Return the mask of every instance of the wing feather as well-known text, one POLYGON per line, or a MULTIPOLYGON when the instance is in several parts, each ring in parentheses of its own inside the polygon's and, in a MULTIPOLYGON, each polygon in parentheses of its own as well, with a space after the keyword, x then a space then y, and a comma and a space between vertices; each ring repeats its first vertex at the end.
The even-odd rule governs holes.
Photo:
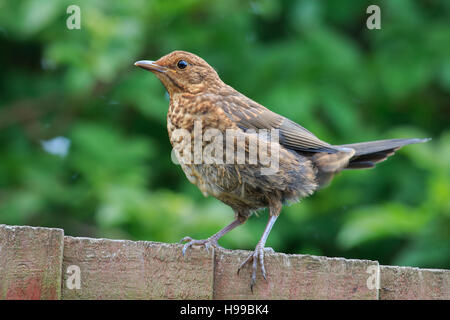
POLYGON ((235 94, 230 95, 223 99, 218 104, 224 111, 231 120, 235 121, 240 128, 244 130, 273 129, 279 129, 280 135, 280 143, 286 147, 297 151, 314 152, 318 152, 337 153, 339 149, 319 139, 309 131, 298 124, 282 116, 277 114, 239 93, 235 91, 235 94))

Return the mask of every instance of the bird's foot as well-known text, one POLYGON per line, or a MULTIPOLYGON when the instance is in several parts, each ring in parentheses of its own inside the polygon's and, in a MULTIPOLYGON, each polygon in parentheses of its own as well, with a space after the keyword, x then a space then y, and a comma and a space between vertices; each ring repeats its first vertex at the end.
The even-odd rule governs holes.
POLYGON ((222 248, 218 243, 216 238, 211 237, 207 239, 199 240, 192 239, 191 237, 187 236, 180 240, 180 243, 185 243, 184 246, 182 250, 183 256, 185 256, 186 250, 191 247, 194 246, 204 246, 209 253, 209 249, 212 247, 218 248, 222 248))
POLYGON ((260 268, 264 279, 267 281, 266 272, 264 264, 264 251, 274 252, 275 251, 271 248, 265 248, 262 246, 258 244, 255 249, 239 267, 237 273, 239 274, 240 270, 247 264, 252 263, 252 273, 250 285, 250 288, 253 294, 253 288, 256 282, 256 274, 258 266, 258 260, 259 262, 260 268))

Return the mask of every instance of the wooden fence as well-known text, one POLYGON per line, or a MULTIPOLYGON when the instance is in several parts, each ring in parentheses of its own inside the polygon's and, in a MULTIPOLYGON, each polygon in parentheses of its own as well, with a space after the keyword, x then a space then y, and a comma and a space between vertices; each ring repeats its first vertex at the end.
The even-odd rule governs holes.
POLYGON ((250 268, 245 268, 237 275, 237 267, 247 256, 249 252, 217 249, 208 251, 193 247, 184 258, 181 253, 182 245, 142 241, 138 241, 80 238, 64 236, 64 230, 49 228, 0 225, 0 299, 374 299, 450 299, 450 270, 426 269, 379 265, 377 261, 332 258, 304 255, 290 255, 279 253, 266 253, 265 262, 268 278, 267 282, 259 275, 252 294, 249 287, 250 268))

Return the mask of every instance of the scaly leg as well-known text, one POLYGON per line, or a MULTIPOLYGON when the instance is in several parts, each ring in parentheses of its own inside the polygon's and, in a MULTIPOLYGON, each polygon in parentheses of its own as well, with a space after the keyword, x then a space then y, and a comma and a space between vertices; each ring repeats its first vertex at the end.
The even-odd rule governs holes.
POLYGON ((275 222, 278 217, 278 214, 274 215, 271 215, 263 233, 263 234, 256 247, 254 252, 250 254, 246 260, 242 263, 238 269, 238 274, 242 267, 248 263, 252 262, 252 274, 250 286, 252 293, 253 291, 253 287, 256 282, 257 262, 259 259, 259 262, 263 277, 267 281, 265 268, 264 263, 264 249, 266 241, 271 230, 275 222))
POLYGON ((183 255, 184 256, 188 248, 194 245, 201 245, 205 246, 206 250, 209 251, 210 246, 216 247, 220 247, 218 244, 218 240, 227 233, 245 222, 245 220, 240 219, 236 218, 235 220, 225 227, 218 232, 207 239, 201 240, 195 240, 188 236, 183 238, 180 242, 182 243, 187 241, 187 242, 184 246, 182 251, 183 255))

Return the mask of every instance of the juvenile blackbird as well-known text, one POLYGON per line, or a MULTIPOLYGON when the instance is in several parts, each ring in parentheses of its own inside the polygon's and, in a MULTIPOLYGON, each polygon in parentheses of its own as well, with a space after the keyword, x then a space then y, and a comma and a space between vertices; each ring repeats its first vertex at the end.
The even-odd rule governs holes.
POLYGON ((306 197, 327 184, 336 172, 346 169, 357 169, 374 167, 376 163, 383 161, 401 147, 405 145, 424 142, 430 139, 392 139, 342 145, 331 145, 319 139, 300 125, 267 109, 224 83, 213 68, 201 58, 191 53, 183 51, 175 51, 155 61, 137 61, 135 65, 150 71, 156 75, 168 91, 170 99, 167 121, 169 137, 183 170, 190 182, 196 184, 205 195, 212 195, 232 208, 235 214, 234 221, 207 239, 197 241, 187 236, 180 241, 186 242, 183 248, 183 255, 191 245, 201 245, 207 248, 218 245, 217 241, 224 235, 247 220, 256 211, 263 208, 269 208, 269 221, 253 253, 239 266, 238 271, 248 263, 252 263, 251 290, 255 284, 258 261, 264 280, 266 276, 264 264, 264 247, 268 236, 281 210, 283 204, 306 197), (196 121, 201 123, 199 134, 203 134, 212 129, 222 134, 223 141, 203 138, 200 145, 205 150, 215 142, 214 149, 225 152, 229 151, 225 145, 226 130, 232 130, 238 135, 233 138, 233 147, 243 147, 245 151, 244 162, 226 162, 186 161, 186 147, 195 147, 196 121), (263 162, 259 155, 255 161, 250 161, 250 144, 254 141, 260 146, 266 144, 271 157, 274 151, 278 152, 277 169, 265 175, 261 170, 270 166, 267 161, 263 162), (255 136, 254 131, 276 129, 278 139, 274 140, 266 136, 255 136), (178 130, 185 130, 189 135, 180 135, 178 130), (238 139, 244 137, 244 142, 238 139))

